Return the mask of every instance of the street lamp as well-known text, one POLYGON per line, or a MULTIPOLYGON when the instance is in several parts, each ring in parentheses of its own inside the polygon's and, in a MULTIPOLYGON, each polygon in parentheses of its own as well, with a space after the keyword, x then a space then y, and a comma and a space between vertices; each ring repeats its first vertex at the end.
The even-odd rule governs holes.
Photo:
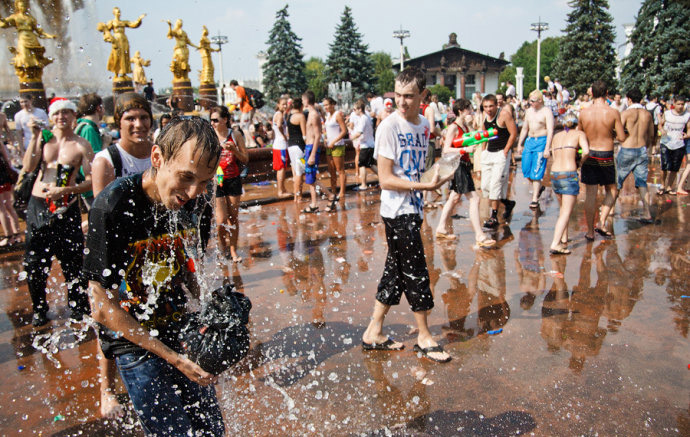
POLYGON ((395 30, 393 33, 393 37, 396 38, 400 39, 400 69, 401 73, 404 68, 404 49, 403 40, 406 38, 410 37, 410 32, 406 30, 403 30, 401 26, 400 30, 395 30))
POLYGON ((537 90, 539 89, 540 75, 540 54, 541 36, 541 32, 549 29, 547 22, 541 22, 540 16, 539 21, 531 24, 531 30, 537 32, 538 34, 537 60, 536 73, 536 85, 535 89, 537 90))
POLYGON ((223 66, 222 45, 228 43, 228 37, 226 36, 220 35, 220 31, 217 36, 211 36, 210 41, 214 44, 218 45, 220 60, 220 77, 221 89, 224 85, 223 66))

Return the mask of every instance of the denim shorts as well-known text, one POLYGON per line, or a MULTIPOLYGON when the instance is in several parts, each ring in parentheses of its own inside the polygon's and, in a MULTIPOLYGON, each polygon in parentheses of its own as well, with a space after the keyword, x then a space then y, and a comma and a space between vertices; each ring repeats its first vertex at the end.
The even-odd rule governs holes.
POLYGON ((648 166, 648 157, 646 147, 636 148, 626 148, 620 147, 617 157, 617 183, 618 189, 621 189, 624 181, 631 172, 634 176, 636 188, 647 188, 648 166))
POLYGON ((172 435, 176 436, 201 434, 206 435, 224 435, 224 425, 214 386, 202 386, 193 382, 171 365, 156 355, 143 351, 123 354, 116 357, 116 363, 123 382, 126 388, 138 417, 146 434, 159 436, 172 435))
POLYGON ((551 180, 552 188, 556 194, 578 196, 580 188, 578 173, 575 171, 565 171, 563 172, 551 172, 551 180))

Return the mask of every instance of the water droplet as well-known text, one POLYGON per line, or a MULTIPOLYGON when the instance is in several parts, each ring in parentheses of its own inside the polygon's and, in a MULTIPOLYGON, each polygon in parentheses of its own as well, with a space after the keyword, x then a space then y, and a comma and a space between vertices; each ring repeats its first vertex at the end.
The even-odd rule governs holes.
POLYGON ((106 269, 103 270, 102 275, 105 277, 107 277, 111 275, 112 274, 111 270, 106 268, 106 269))
POLYGON ((83 253, 85 254, 83 255, 88 255, 90 253, 90 249, 88 248, 84 248, 83 253))
POLYGON ((18 274, 18 280, 21 281, 25 280, 27 277, 27 272, 25 271, 23 271, 18 274))

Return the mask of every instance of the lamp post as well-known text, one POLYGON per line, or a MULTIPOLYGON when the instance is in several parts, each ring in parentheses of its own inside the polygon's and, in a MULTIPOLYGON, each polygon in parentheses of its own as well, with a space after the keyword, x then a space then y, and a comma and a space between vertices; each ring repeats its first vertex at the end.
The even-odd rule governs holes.
POLYGON ((406 30, 403 30, 401 26, 400 30, 395 30, 393 33, 393 37, 396 38, 400 39, 400 69, 401 73, 404 68, 404 49, 403 40, 406 38, 410 37, 410 32, 406 30))
POLYGON ((523 81, 524 77, 523 72, 523 67, 516 67, 516 91, 517 97, 519 102, 522 102, 523 96, 523 81))
POLYGON ((540 16, 539 21, 531 24, 531 30, 537 32, 538 36, 537 56, 536 75, 536 85, 535 89, 539 90, 540 74, 540 54, 541 36, 541 32, 549 29, 547 22, 541 22, 540 16))
POLYGON ((217 36, 211 36, 210 41, 214 44, 218 45, 220 61, 220 76, 221 90, 224 85, 223 66, 222 45, 228 43, 228 36, 220 35, 220 31, 217 36))

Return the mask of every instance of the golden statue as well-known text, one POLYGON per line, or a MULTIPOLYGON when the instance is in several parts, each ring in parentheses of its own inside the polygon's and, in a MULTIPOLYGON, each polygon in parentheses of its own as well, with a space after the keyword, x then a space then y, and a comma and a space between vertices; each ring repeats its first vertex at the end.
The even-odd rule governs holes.
POLYGON ((151 61, 143 59, 140 54, 140 51, 136 51, 134 57, 129 61, 134 65, 133 74, 133 79, 136 84, 143 85, 147 84, 144 68, 150 66, 151 61))
POLYGON ((214 49, 211 47, 211 43, 208 37, 208 30, 206 26, 202 26, 203 29, 201 38, 198 49, 201 53, 202 67, 200 74, 200 84, 215 84, 214 77, 214 65, 213 65, 211 53, 221 51, 218 49, 214 49))
POLYGON ((170 66, 170 70, 173 74, 174 77, 173 82, 189 81, 189 77, 188 75, 191 70, 189 64, 189 51, 187 47, 188 45, 198 49, 189 39, 185 31, 182 30, 183 20, 177 19, 174 26, 174 28, 169 20, 164 20, 167 22, 169 29, 167 35, 168 39, 175 39, 175 44, 172 62, 170 66))
POLYGON ((116 7, 112 9, 115 18, 105 23, 98 23, 97 29, 104 34, 103 40, 112 44, 110 55, 108 60, 107 69, 115 75, 114 81, 127 81, 132 80, 126 75, 132 72, 130 64, 129 43, 125 33, 125 27, 138 28, 146 14, 143 14, 135 21, 120 20, 120 9, 116 7))
POLYGON ((16 47, 9 47, 9 50, 14 54, 13 63, 16 74, 21 82, 40 82, 42 79, 42 74, 43 68, 52 62, 52 59, 44 57, 45 48, 40 45, 38 38, 55 39, 56 36, 45 32, 38 26, 35 18, 29 14, 27 0, 16 0, 14 4, 16 12, 4 19, 0 17, 0 28, 16 27, 18 38, 16 47))

